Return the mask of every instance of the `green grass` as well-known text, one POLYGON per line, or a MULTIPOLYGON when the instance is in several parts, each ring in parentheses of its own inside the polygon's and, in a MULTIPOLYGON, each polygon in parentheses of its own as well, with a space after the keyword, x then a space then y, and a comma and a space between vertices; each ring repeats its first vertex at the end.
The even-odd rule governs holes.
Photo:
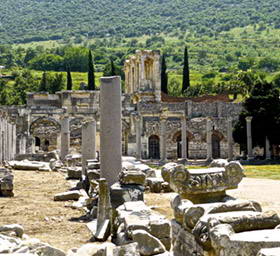
POLYGON ((244 166, 245 172, 246 177, 253 178, 264 178, 269 179, 280 180, 280 165, 258 165, 252 166, 248 165, 250 166, 244 166))

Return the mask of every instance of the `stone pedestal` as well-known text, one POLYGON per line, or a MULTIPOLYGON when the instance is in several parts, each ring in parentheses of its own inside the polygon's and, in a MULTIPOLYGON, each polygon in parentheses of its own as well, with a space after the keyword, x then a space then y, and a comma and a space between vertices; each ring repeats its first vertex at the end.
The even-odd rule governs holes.
POLYGON ((67 155, 69 154, 70 142, 70 133, 69 118, 68 116, 64 116, 61 120, 61 150, 60 155, 62 160, 64 160, 66 156, 67 155))
POLYGON ((187 123, 185 115, 182 119, 181 137, 182 145, 181 143, 182 147, 182 152, 181 150, 182 154, 182 158, 184 159, 187 159, 187 123))
POLYGON ((165 162, 167 158, 166 151, 166 124, 167 118, 165 117, 161 117, 160 120, 160 155, 161 161, 165 162))
POLYGON ((232 129, 232 119, 228 119, 227 134, 228 150, 228 159, 231 160, 233 159, 233 144, 232 129))
POLYGON ((101 77, 100 98, 100 149, 101 171, 101 177, 106 179, 110 187, 113 184, 118 181, 118 176, 122 168, 121 139, 122 128, 121 127, 121 84, 120 77, 101 77))
POLYGON ((247 154, 248 160, 253 159, 252 142, 252 131, 251 127, 252 117, 248 116, 250 117, 246 117, 246 121, 247 135, 247 154))
POLYGON ((96 158, 96 122, 93 120, 89 120, 85 122, 84 121, 82 128, 82 171, 84 175, 85 173, 87 162, 87 160, 94 159, 96 158))
POLYGON ((206 128, 207 132, 207 160, 210 161, 213 159, 212 152, 212 120, 209 118, 207 118, 206 128))

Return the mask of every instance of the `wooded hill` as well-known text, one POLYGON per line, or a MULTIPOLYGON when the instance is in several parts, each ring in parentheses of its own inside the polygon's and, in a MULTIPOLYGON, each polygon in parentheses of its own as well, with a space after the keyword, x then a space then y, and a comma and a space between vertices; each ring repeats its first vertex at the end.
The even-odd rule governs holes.
POLYGON ((267 24, 275 28, 280 28, 280 18, 279 14, 280 4, 280 0, 165 0, 47 0, 1 0, 0 23, 0 43, 13 43, 48 40, 67 39, 73 37, 83 36, 88 38, 109 36, 132 37, 140 36, 146 34, 165 33, 167 34, 176 31, 183 34, 188 31, 210 36, 215 36, 216 32, 227 31, 234 27, 258 24, 267 24))

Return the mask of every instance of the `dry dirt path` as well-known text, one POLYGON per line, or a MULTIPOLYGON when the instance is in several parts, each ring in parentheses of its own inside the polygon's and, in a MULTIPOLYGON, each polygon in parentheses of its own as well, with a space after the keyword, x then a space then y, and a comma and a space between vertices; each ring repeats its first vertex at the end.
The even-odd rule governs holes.
POLYGON ((56 193, 68 191, 69 185, 60 173, 48 172, 22 171, 14 171, 15 178, 14 183, 14 188, 15 198, 0 198, 0 225, 17 223, 23 226, 27 235, 39 239, 65 251, 71 248, 79 247, 90 239, 90 234, 86 227, 85 223, 80 223, 75 221, 71 221, 71 218, 77 218, 85 214, 81 211, 72 209, 66 206, 70 202, 54 202, 53 197, 56 193))
MULTIPOLYGON (((233 190, 229 190, 227 193, 232 196, 236 198, 245 199, 249 199, 254 200, 258 202, 262 205, 263 210, 275 210, 280 216, 280 181, 276 180, 262 179, 244 178, 240 184, 238 189, 233 190)), ((174 218, 173 217, 173 212, 170 207, 170 199, 176 194, 172 193, 166 194, 145 194, 145 200, 148 205, 153 206, 155 210, 166 216, 170 219, 174 218)))

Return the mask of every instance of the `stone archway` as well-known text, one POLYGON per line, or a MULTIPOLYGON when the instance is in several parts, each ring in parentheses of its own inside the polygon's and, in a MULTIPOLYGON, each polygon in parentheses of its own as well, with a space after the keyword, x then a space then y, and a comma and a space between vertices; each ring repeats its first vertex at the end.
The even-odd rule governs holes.
MULTIPOLYGON (((182 138, 181 131, 177 131, 174 135, 173 137, 173 141, 176 143, 177 149, 177 158, 182 158, 182 138)), ((187 130, 186 145, 186 150, 187 158, 189 158, 189 143, 193 138, 194 136, 188 131, 187 130)))
POLYGON ((40 117, 31 123, 30 128, 30 133, 34 138, 35 146, 39 147, 40 150, 47 151, 57 149, 57 139, 60 132, 61 127, 59 123, 54 119, 45 117, 40 117))
POLYGON ((160 159, 160 140, 158 136, 156 135, 151 135, 149 138, 148 145, 149 143, 149 158, 152 159, 160 159))

